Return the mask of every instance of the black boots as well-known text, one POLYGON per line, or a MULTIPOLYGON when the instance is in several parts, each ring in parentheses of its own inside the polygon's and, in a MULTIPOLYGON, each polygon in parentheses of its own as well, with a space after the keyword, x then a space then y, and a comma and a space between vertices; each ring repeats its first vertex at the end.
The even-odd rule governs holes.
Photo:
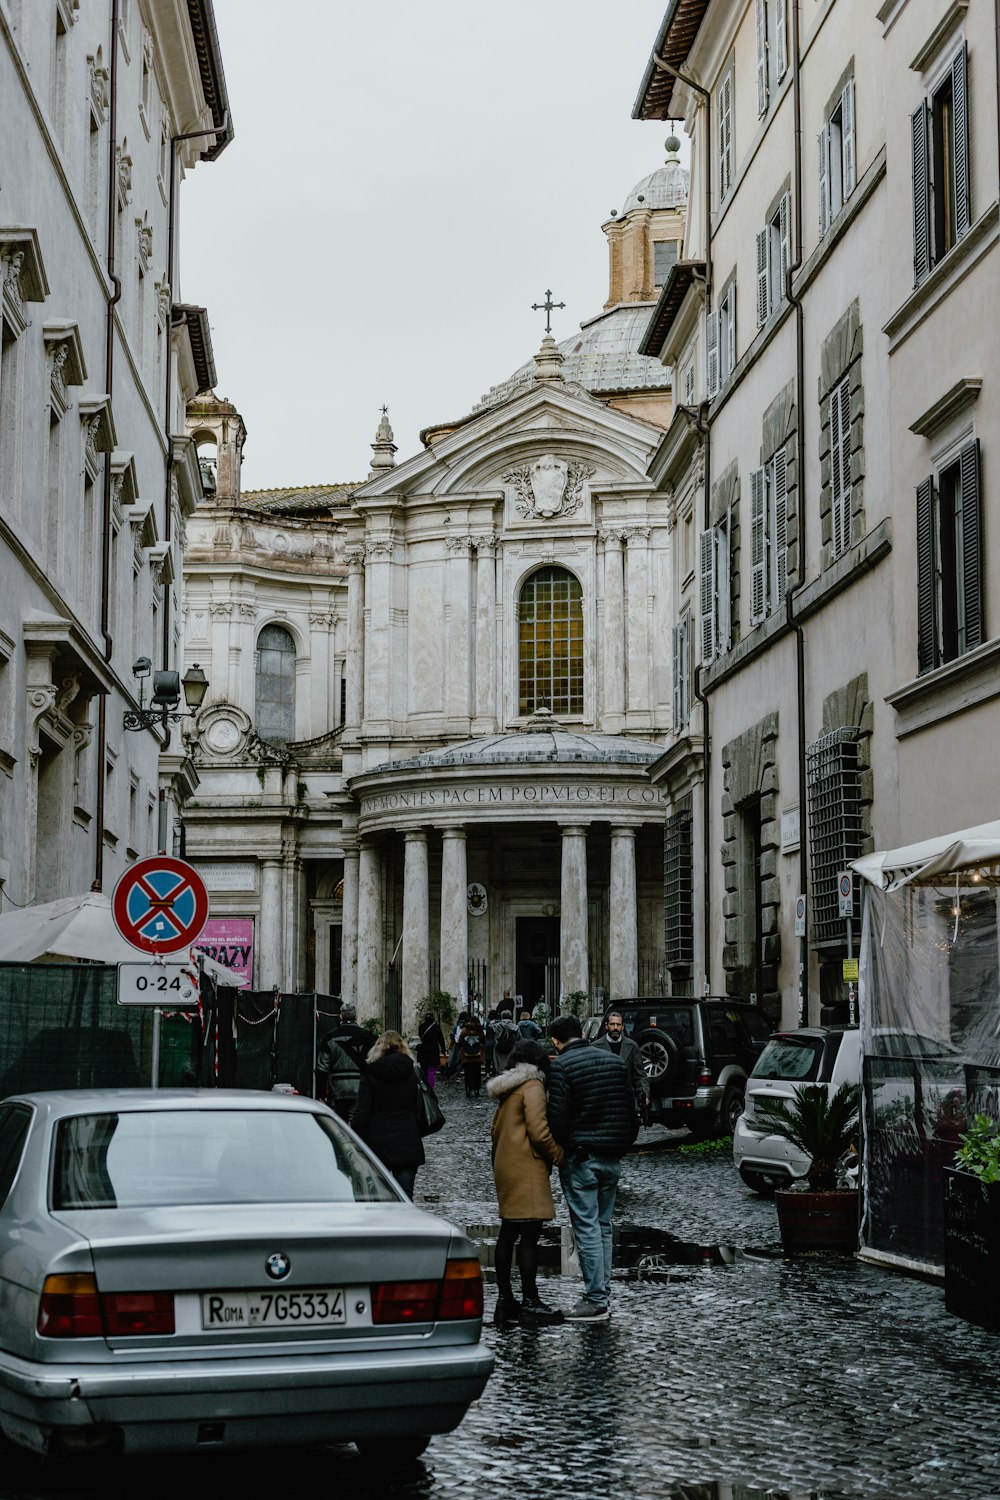
POLYGON ((524 1297, 521 1307, 520 1322, 522 1327, 543 1327, 562 1323, 564 1319, 563 1312, 546 1304, 536 1297, 532 1298, 524 1297))
POLYGON ((522 1304, 512 1297, 499 1296, 494 1311, 493 1321, 496 1328, 507 1329, 520 1326, 521 1320, 522 1304))

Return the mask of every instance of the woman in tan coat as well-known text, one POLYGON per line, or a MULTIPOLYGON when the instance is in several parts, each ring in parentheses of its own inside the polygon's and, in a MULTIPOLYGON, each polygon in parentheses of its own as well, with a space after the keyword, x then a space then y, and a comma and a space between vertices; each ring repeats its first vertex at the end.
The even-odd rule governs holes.
POLYGON ((537 1327, 562 1321, 563 1314, 540 1301, 537 1286, 538 1242, 542 1221, 554 1218, 555 1212, 549 1178, 551 1166, 562 1162, 563 1150, 550 1133, 547 1119, 545 1088, 549 1057, 537 1041, 523 1040, 514 1047, 507 1070, 487 1082, 487 1093, 498 1102, 491 1126, 493 1167, 501 1221, 495 1254, 495 1267, 499 1294, 493 1322, 503 1329, 516 1326, 537 1327), (514 1297, 511 1278, 515 1243, 521 1286, 521 1301, 514 1297))

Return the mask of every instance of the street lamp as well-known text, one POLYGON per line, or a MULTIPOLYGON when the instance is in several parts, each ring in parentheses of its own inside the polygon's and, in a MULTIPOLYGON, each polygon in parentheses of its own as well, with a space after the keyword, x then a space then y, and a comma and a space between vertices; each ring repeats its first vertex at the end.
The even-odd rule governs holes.
POLYGON ((127 731, 137 731, 159 727, 166 731, 169 723, 178 721, 187 714, 196 713, 203 703, 209 684, 205 673, 196 662, 181 680, 178 672, 171 670, 153 671, 149 657, 139 657, 133 665, 133 675, 140 683, 139 711, 126 711, 123 716, 123 728, 127 731), (152 673, 153 690, 150 706, 146 708, 144 692, 144 680, 152 673), (186 708, 179 708, 182 687, 186 708))

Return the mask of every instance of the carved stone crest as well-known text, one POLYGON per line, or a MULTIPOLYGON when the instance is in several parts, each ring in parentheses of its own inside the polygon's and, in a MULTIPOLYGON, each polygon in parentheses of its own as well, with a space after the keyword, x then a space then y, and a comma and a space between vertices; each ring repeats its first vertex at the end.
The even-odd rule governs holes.
POLYGON ((566 462, 546 453, 531 465, 525 464, 506 472, 503 476, 504 482, 513 485, 515 492, 515 505, 519 516, 549 519, 573 514, 580 508, 584 483, 594 474, 594 469, 578 460, 566 462))

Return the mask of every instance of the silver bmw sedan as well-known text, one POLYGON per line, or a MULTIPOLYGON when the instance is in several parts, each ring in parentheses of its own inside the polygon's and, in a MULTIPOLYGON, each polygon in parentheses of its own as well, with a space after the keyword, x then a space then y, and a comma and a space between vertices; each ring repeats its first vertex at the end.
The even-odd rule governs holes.
POLYGON ((381 1458, 419 1455, 432 1435, 452 1431, 485 1387, 494 1359, 481 1341, 482 1277, 475 1249, 457 1229, 411 1204, 369 1151, 325 1105, 305 1097, 242 1091, 89 1090, 16 1096, 0 1102, 0 1430, 15 1443, 58 1458, 104 1449, 128 1454, 348 1440, 381 1458))

